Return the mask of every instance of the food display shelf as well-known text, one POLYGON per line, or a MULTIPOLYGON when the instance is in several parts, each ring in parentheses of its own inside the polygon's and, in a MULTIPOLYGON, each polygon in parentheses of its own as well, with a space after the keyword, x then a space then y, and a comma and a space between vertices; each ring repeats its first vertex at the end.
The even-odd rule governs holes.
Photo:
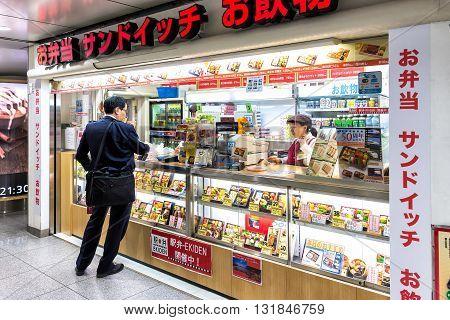
POLYGON ((217 179, 231 181, 239 181, 254 184, 274 186, 281 188, 286 187, 290 187, 304 191, 309 191, 327 193, 350 196, 360 198, 371 199, 385 202, 389 202, 389 185, 378 183, 369 183, 339 179, 332 179, 323 177, 309 176, 302 174, 292 174, 292 176, 272 175, 243 171, 234 171, 205 168, 192 168, 191 173, 200 177, 217 179))
POLYGON ((340 96, 334 95, 324 95, 316 96, 302 97, 298 97, 299 100, 320 100, 321 98, 344 99, 356 99, 380 97, 387 98, 389 97, 385 95, 378 93, 372 93, 370 94, 356 94, 338 95, 340 96))
POLYGON ((302 226, 314 228, 318 229, 346 235, 360 238, 364 238, 381 242, 388 243, 389 243, 389 237, 380 235, 381 236, 371 234, 366 232, 353 231, 351 230, 334 227, 331 225, 325 225, 317 223, 311 222, 305 222, 297 219, 293 219, 295 223, 296 224, 302 226))
POLYGON ((309 113, 316 112, 347 112, 351 109, 347 108, 327 108, 329 109, 321 108, 306 108, 308 109, 304 109, 304 111, 309 113))
POLYGON ((332 273, 311 267, 305 265, 301 263, 296 261, 292 261, 291 266, 297 269, 307 271, 314 274, 318 274, 326 277, 342 281, 346 283, 352 284, 356 286, 369 288, 385 293, 390 293, 390 288, 376 284, 360 279, 356 279, 337 274, 332 273))
POLYGON ((202 201, 200 197, 195 200, 200 204, 204 206, 212 207, 229 211, 237 212, 242 213, 247 213, 264 218, 272 219, 273 220, 282 221, 286 222, 288 217, 284 216, 278 216, 270 214, 271 213, 255 212, 251 211, 247 208, 228 206, 226 206, 222 204, 212 202, 202 201))
POLYGON ((139 224, 152 227, 153 228, 161 229, 170 231, 174 233, 181 234, 185 235, 185 230, 181 229, 177 229, 166 225, 159 224, 155 222, 145 221, 137 218, 131 217, 130 216, 130 221, 139 224))
POLYGON ((141 189, 136 189, 136 192, 139 193, 149 194, 150 195, 162 197, 174 199, 184 200, 187 198, 184 196, 173 195, 169 194, 156 192, 143 190, 141 189))

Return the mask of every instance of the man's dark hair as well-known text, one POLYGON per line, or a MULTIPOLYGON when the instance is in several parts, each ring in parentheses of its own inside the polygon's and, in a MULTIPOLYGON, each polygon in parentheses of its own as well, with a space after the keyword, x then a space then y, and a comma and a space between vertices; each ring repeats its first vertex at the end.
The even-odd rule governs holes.
POLYGON ((126 104, 126 102, 124 98, 119 96, 112 96, 104 101, 104 112, 107 114, 111 114, 113 113, 115 108, 119 107, 122 111, 125 108, 126 104))

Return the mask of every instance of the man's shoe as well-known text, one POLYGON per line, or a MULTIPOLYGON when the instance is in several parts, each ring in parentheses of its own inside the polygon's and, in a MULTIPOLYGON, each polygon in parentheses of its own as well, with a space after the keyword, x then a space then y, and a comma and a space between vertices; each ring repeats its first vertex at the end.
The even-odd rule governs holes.
POLYGON ((97 273, 97 278, 103 278, 107 276, 115 274, 120 272, 124 269, 124 265, 120 263, 121 264, 117 264, 113 265, 113 267, 110 271, 102 273, 97 273))
POLYGON ((85 274, 85 270, 80 270, 76 267, 75 266, 75 271, 77 276, 83 276, 85 274))

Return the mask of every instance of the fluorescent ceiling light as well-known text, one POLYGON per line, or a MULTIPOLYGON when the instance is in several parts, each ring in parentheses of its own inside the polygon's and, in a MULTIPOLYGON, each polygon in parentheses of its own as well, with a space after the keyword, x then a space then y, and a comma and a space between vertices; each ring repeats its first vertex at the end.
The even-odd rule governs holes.
POLYGON ((0 26, 0 31, 9 31, 12 29, 6 26, 0 26))

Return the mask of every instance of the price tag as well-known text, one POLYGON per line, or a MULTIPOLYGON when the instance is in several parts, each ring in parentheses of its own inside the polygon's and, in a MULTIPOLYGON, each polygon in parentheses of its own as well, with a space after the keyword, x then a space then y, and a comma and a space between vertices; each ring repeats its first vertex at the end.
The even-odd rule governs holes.
POLYGON ((167 187, 162 188, 162 191, 161 192, 165 194, 169 194, 169 190, 171 190, 167 187))
POLYGON ((283 215, 283 209, 279 207, 272 207, 271 211, 272 215, 281 216, 283 215))
POLYGON ((368 233, 378 234, 379 236, 380 232, 380 217, 375 215, 371 215, 369 216, 368 227, 368 233))
POLYGON ((247 113, 251 113, 253 112, 252 108, 252 104, 250 103, 246 103, 246 109, 247 113))
POLYGON ((177 230, 178 229, 182 229, 183 218, 178 218, 176 225, 177 230))
POLYGON ((202 195, 201 199, 203 199, 201 200, 205 202, 209 202, 211 201, 211 197, 208 195, 202 195))
POLYGON ((249 209, 250 211, 255 212, 259 212, 259 204, 251 203, 250 202, 249 209))
POLYGON ((314 223, 322 224, 325 225, 327 220, 326 216, 321 214, 311 213, 311 221, 314 223))
POLYGON ((233 200, 229 198, 225 198, 223 202, 223 205, 226 206, 231 207, 233 203, 232 201, 233 200))
POLYGON ((345 219, 343 219, 339 217, 333 217, 332 222, 332 226, 338 228, 344 229, 345 227, 345 221, 346 223, 345 219))
POLYGON ((202 111, 202 105, 201 104, 197 104, 197 112, 201 113, 202 111))
POLYGON ((171 215, 169 219, 169 226, 171 227, 175 227, 175 216, 171 215))
POLYGON ((383 232, 383 236, 389 237, 390 235, 390 226, 386 225, 385 227, 384 225, 383 232))
POLYGON ((352 220, 348 222, 346 226, 346 229, 353 231, 362 232, 363 230, 363 225, 361 221, 353 220, 352 220))
POLYGON ((300 219, 304 221, 311 222, 311 218, 309 205, 305 204, 301 204, 301 212, 300 219))

